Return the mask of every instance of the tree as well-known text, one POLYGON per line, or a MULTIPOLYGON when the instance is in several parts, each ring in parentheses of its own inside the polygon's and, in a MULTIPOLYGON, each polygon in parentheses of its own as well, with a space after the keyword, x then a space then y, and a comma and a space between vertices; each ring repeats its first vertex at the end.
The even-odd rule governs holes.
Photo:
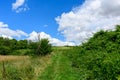
POLYGON ((116 27, 116 31, 119 32, 120 32, 120 25, 117 25, 116 27))
POLYGON ((3 55, 7 55, 11 53, 11 49, 9 47, 5 46, 0 46, 0 54, 3 55))
POLYGON ((37 49, 36 52, 37 55, 44 55, 48 54, 52 51, 51 46, 51 44, 50 44, 48 39, 42 39, 37 43, 39 44, 37 49))

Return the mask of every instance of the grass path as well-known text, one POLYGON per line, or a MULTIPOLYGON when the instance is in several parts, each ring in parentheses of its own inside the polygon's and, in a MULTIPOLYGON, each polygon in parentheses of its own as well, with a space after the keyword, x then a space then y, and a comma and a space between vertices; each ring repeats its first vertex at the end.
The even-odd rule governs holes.
POLYGON ((56 55, 55 53, 52 57, 52 62, 45 70, 39 78, 38 80, 78 80, 79 75, 77 74, 76 73, 72 68, 71 65, 71 63, 66 55, 64 55, 68 52, 65 50, 59 50, 61 49, 55 51, 56 55))

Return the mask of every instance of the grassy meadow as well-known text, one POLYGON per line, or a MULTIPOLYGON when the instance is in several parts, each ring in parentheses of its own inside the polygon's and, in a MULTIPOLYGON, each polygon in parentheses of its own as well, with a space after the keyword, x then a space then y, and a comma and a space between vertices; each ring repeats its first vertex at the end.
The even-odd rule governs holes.
POLYGON ((70 80, 72 80, 72 78, 70 79, 69 76, 73 75, 73 72, 70 71, 73 70, 68 68, 70 68, 70 61, 68 61, 67 57, 66 57, 63 55, 66 51, 70 49, 70 47, 53 47, 53 51, 52 53, 45 56, 23 56, 9 55, 5 56, 1 55, 0 58, 0 80, 56 80, 69 78, 67 79, 70 80), (69 73, 69 75, 64 75, 68 73, 69 73), (4 63, 4 69, 3 66, 3 61, 4 63), (68 72, 67 69, 69 69, 69 70, 68 72), (62 71, 64 72, 61 72, 62 71))
POLYGON ((38 57, 22 56, 0 56, 0 80, 38 80, 37 78, 44 70, 50 62, 51 61, 50 59, 51 55, 47 55, 47 56, 42 57, 38 57), (4 63, 4 69, 3 66, 3 61, 4 63))

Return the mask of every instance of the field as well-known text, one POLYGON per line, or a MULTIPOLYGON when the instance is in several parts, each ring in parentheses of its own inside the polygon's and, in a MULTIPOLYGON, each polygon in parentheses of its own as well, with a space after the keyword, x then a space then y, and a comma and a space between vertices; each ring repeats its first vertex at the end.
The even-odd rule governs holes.
POLYGON ((11 61, 18 60, 16 61, 21 60, 28 59, 30 57, 26 56, 13 56, 11 55, 7 56, 9 55, 6 56, 0 55, 0 62, 5 61, 11 61))
POLYGON ((53 51, 52 53, 45 56, 37 57, 39 56, 0 56, 0 80, 96 80, 94 79, 101 80, 110 80, 108 79, 115 80, 119 80, 120 78, 119 73, 120 67, 120 54, 118 53, 113 53, 109 54, 101 51, 101 52, 89 51, 83 54, 78 54, 83 52, 81 47, 53 47, 53 51), (4 66, 3 68, 3 64, 4 62, 4 66))
MULTIPOLYGON (((0 80, 56 80, 63 79, 61 80, 67 79, 64 77, 70 78, 69 76, 73 74, 73 72, 71 72, 71 68, 70 70, 69 68, 70 65, 70 61, 68 61, 67 57, 66 57, 62 54, 67 50, 71 48, 69 47, 54 47, 52 53, 48 55, 40 57, 34 56, 35 57, 29 56, 14 56, 10 55, 4 56, 0 55, 0 80), (68 68, 69 70, 67 70, 65 69, 68 68), (69 74, 70 75, 65 75, 65 74, 69 74), (64 75, 62 74, 63 72, 64 74, 64 75)), ((69 79, 67 80, 73 80, 71 79, 73 78, 69 79)))
POLYGON ((44 70, 47 66, 49 63, 50 65, 50 59, 51 55, 48 55, 43 57, 38 57, 22 56, 0 56, 0 80, 39 80, 37 79, 38 77, 44 70))

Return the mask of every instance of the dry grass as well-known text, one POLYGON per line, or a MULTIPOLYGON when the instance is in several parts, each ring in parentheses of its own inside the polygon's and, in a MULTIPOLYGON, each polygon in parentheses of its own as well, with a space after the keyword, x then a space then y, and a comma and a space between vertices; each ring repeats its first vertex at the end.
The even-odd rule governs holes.
POLYGON ((9 55, 6 56, 0 55, 0 62, 5 61, 13 61, 20 60, 24 60, 29 58, 29 56, 13 56, 11 55, 7 56, 9 55))
MULTIPOLYGON (((54 55, 52 54, 49 55, 43 56, 34 57, 26 56, 20 56, 6 55, 7 56, 0 55, 0 67, 3 65, 1 63, 4 61, 5 62, 6 70, 9 69, 9 65, 11 67, 15 67, 15 69, 19 72, 23 72, 21 79, 22 78, 26 80, 30 80, 26 78, 28 78, 29 75, 33 74, 35 75, 33 75, 31 80, 37 80, 39 76, 43 73, 48 65, 51 64, 51 57, 54 55), (33 69, 33 73, 32 71, 33 69), (28 76, 26 76, 27 74, 28 76), (28 70, 30 71, 27 71, 28 70)), ((1 80, 2 73, 0 72, 0 79, 1 80)), ((2 70, 2 68, 0 68, 0 70, 1 72, 2 70)))
POLYGON ((51 65, 51 56, 53 55, 47 55, 43 57, 40 57, 39 62, 40 64, 34 68, 36 70, 34 71, 36 76, 42 75, 41 74, 46 68, 50 63, 51 65))
MULTIPOLYGON (((4 62, 2 61, 6 62, 5 65, 7 70, 8 67, 6 66, 11 66, 16 68, 18 71, 21 70, 22 70, 24 74, 26 75, 30 75, 25 73, 28 73, 24 71, 23 70, 28 68, 31 67, 32 69, 33 70, 34 70, 33 74, 34 74, 33 78, 30 80, 37 80, 38 76, 42 74, 42 73, 46 68, 50 63, 51 65, 51 58, 52 54, 50 54, 50 55, 34 57, 33 58, 28 56, 20 56, 6 55, 7 56, 0 55, 0 63, 4 62)), ((27 76, 25 77, 24 75, 24 78, 27 78, 27 76)), ((2 71, 2 67, 0 70, 1 71, 2 71)), ((28 80, 30 79, 25 79, 28 80)))

